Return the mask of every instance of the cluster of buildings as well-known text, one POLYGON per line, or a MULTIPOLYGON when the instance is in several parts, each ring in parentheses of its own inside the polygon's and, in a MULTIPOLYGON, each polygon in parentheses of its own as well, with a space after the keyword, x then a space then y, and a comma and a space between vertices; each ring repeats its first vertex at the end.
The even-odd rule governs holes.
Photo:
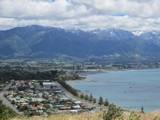
POLYGON ((18 81, 12 81, 10 86, 9 89, 5 95, 5 96, 10 103, 14 106, 15 106, 17 110, 26 114, 27 115, 46 115, 54 113, 74 113, 87 111, 90 109, 86 104, 79 101, 77 101, 67 95, 64 91, 62 87, 59 83, 50 81, 51 80, 43 80, 39 81, 35 80, 20 80, 18 81))

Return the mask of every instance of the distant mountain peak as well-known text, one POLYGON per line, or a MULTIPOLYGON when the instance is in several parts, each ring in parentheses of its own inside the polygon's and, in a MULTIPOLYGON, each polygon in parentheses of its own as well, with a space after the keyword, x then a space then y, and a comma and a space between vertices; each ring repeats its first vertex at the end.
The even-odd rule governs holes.
POLYGON ((41 57, 52 58, 58 55, 64 55, 76 57, 102 56, 107 56, 114 57, 117 53, 119 56, 119 58, 125 58, 129 56, 133 56, 136 54, 143 57, 155 57, 160 58, 160 32, 156 31, 148 32, 140 31, 132 32, 124 30, 112 28, 100 30, 85 31, 81 30, 68 30, 60 28, 31 25, 33 26, 19 27, 9 30, 4 31, 0 31, 0 57, 14 57, 18 56, 27 57, 41 57))
POLYGON ((134 31, 132 32, 135 36, 139 36, 144 33, 145 33, 145 31, 139 30, 138 31, 134 31))

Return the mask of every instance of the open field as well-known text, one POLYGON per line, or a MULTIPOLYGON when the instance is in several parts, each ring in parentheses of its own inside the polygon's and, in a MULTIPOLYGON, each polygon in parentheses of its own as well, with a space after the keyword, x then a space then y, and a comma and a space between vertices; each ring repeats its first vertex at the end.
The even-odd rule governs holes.
MULTIPOLYGON (((33 117, 18 117, 10 119, 11 120, 103 120, 103 114, 101 113, 83 113, 81 114, 64 114, 54 115, 47 117, 39 117, 41 116, 33 117)), ((138 113, 135 114, 131 117, 130 118, 130 113, 124 113, 123 118, 124 119, 115 119, 118 120, 160 120, 160 112, 153 112, 151 113, 146 113, 142 114, 138 113), (140 118, 137 117, 140 116, 140 118)))

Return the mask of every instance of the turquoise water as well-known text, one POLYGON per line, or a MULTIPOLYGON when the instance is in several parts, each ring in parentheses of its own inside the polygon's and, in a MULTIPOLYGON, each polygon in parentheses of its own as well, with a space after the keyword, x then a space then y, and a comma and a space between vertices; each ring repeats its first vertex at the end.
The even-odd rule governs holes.
POLYGON ((89 94, 92 93, 95 97, 99 98, 99 96, 106 98, 111 102, 115 104, 123 107, 128 109, 139 110, 143 106, 145 111, 149 112, 150 111, 155 111, 159 110, 160 112, 160 69, 153 69, 151 70, 143 70, 123 71, 116 71, 104 73, 91 74, 87 76, 86 80, 70 81, 68 83, 77 89, 84 92, 89 94))

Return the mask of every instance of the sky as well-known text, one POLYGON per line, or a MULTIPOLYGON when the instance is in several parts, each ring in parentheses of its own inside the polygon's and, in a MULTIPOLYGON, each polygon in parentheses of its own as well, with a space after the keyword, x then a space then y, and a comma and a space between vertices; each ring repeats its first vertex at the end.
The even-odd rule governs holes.
POLYGON ((160 30, 160 0, 0 0, 0 29, 2 30, 9 29, 15 27, 25 26, 30 25, 38 25, 58 27, 69 29, 82 29, 86 30, 101 29, 114 28, 127 30, 132 31, 145 31, 160 30))

